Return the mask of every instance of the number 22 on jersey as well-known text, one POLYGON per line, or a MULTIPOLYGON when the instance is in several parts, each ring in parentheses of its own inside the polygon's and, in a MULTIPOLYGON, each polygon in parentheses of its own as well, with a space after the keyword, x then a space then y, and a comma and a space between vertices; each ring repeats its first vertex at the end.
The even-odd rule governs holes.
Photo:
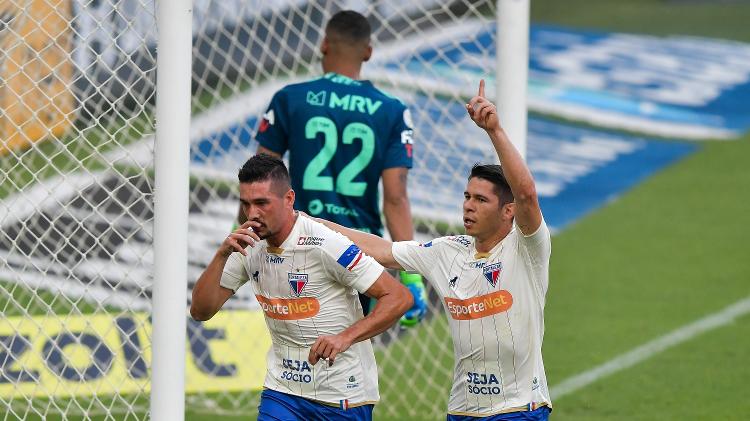
MULTIPOLYGON (((335 154, 338 144, 338 132, 334 121, 327 117, 317 116, 309 119, 305 126, 305 135, 308 140, 315 140, 318 133, 324 134, 324 146, 320 151, 309 163, 304 171, 303 182, 303 189, 319 191, 334 191, 334 177, 321 175, 335 154)), ((364 195, 368 183, 352 181, 371 162, 374 152, 375 140, 373 131, 366 123, 352 122, 345 126, 342 132, 342 143, 347 144, 353 144, 355 139, 360 139, 362 143, 362 148, 359 154, 352 159, 342 170, 335 181, 335 191, 341 195, 358 197, 364 195)))

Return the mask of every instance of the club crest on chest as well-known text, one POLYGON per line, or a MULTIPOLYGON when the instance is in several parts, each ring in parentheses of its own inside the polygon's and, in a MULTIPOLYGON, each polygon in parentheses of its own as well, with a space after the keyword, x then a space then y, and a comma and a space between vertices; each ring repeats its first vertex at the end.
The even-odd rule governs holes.
POLYGON ((499 262, 487 265, 486 265, 483 272, 484 276, 493 288, 496 287, 502 268, 502 262, 499 262))
POLYGON ((288 279, 292 292, 297 296, 299 296, 306 285, 308 281, 308 274, 298 273, 288 273, 288 279))

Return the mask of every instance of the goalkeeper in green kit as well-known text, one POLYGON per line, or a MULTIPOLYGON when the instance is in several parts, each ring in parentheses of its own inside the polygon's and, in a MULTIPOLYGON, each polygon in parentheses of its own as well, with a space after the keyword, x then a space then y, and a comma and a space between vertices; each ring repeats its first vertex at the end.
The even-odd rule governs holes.
MULTIPOLYGON (((412 167, 413 125, 409 110, 400 100, 378 89, 368 80, 359 79, 362 66, 373 55, 370 40, 371 28, 366 18, 355 11, 339 11, 328 21, 321 45, 323 76, 301 83, 288 85, 275 93, 257 128, 258 152, 281 158, 288 151, 292 187, 296 194, 295 208, 312 216, 329 220, 350 228, 379 235, 383 234, 379 205, 379 183, 382 177, 383 193, 383 211, 390 236, 395 241, 412 240, 413 226, 407 192, 407 172, 412 167)), ((401 272, 401 280, 413 294, 414 306, 401 318, 401 326, 408 327, 416 325, 426 314, 426 298, 421 275, 401 272)), ((366 316, 373 304, 367 296, 359 294, 363 312, 366 316)), ((238 218, 241 225, 244 217, 241 211, 238 218)))

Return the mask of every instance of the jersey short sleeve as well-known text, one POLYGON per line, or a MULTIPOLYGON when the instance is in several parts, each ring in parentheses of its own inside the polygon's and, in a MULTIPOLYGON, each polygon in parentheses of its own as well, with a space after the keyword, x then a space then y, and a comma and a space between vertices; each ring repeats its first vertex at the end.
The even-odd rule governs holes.
POLYGON ((324 257, 329 260, 328 268, 335 280, 344 285, 352 287, 361 293, 366 292, 375 282, 384 270, 384 267, 371 257, 363 252, 345 236, 334 231, 330 231, 330 235, 327 239, 323 249, 324 257))
POLYGON ((289 119, 290 111, 288 108, 288 97, 283 89, 275 93, 268 108, 261 119, 256 132, 256 139, 260 145, 278 154, 282 155, 288 150, 289 119))
POLYGON ((525 247, 533 261, 541 263, 548 261, 551 253, 551 234, 543 218, 541 223, 535 232, 529 235, 523 235, 519 230, 519 242, 525 247))
POLYGON ((428 274, 435 263, 435 255, 436 251, 433 247, 433 241, 424 244, 414 241, 401 241, 399 242, 394 242, 392 246, 392 253, 395 259, 405 270, 410 271, 417 272, 424 275, 428 274))
POLYGON ((531 267, 532 278, 538 285, 540 293, 542 296, 546 293, 548 285, 548 271, 549 261, 551 254, 551 234, 543 218, 542 222, 535 232, 529 235, 523 235, 519 229, 519 234, 518 240, 521 247, 527 253, 531 267))
POLYGON ((399 102, 396 113, 400 114, 395 118, 395 122, 389 135, 387 146, 384 157, 384 162, 383 169, 401 167, 412 168, 413 162, 413 122, 409 109, 399 102))
POLYGON ((230 289, 235 292, 247 281, 248 277, 247 271, 244 264, 243 257, 241 253, 236 252, 231 254, 226 263, 220 280, 220 284, 222 287, 230 289))

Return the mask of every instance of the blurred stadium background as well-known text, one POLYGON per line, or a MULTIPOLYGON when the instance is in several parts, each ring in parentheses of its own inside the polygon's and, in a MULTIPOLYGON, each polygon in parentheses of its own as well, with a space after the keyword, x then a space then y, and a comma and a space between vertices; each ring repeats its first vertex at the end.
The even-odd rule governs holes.
MULTIPOLYGON (((747 169, 750 111, 750 3, 742 1, 656 0, 531 0, 528 160, 537 181, 545 217, 555 230, 544 351, 556 420, 746 420, 750 345, 748 231, 750 173, 747 169)), ((0 408, 6 419, 56 419, 139 420, 148 418, 152 284, 154 92, 157 33, 153 0, 11 0, 0 3, 0 408)), ((464 116, 462 105, 482 76, 494 85, 496 1, 318 1, 194 0, 189 242, 189 288, 231 224, 236 209, 235 170, 255 148, 251 138, 258 118, 277 87, 320 73, 317 51, 322 25, 333 11, 350 6, 372 17, 375 53, 363 74, 410 105, 415 123, 415 165, 409 188, 420 238, 459 232, 460 199, 467 170, 474 162, 493 160, 492 150, 464 116)), ((188 321, 186 385, 187 420, 255 419, 268 341, 261 315, 247 290, 231 301, 231 310, 204 324, 188 321)), ((376 420, 444 419, 452 364, 452 347, 441 305, 433 298, 429 316, 416 330, 387 332, 376 340, 382 399, 375 412, 376 420)))

